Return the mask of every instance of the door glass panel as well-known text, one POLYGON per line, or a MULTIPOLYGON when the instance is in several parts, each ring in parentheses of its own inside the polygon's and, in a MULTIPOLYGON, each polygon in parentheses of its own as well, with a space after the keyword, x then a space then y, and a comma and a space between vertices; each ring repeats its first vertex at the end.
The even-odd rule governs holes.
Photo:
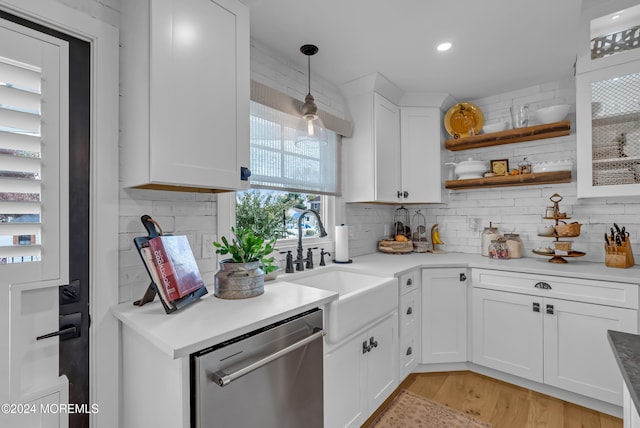
POLYGON ((593 186, 618 185, 640 183, 640 73, 636 73, 611 79, 591 83, 592 111, 592 138, 593 186))
POLYGON ((32 262, 40 260, 41 228, 41 140, 41 71, 39 67, 0 57, 0 264, 32 262))

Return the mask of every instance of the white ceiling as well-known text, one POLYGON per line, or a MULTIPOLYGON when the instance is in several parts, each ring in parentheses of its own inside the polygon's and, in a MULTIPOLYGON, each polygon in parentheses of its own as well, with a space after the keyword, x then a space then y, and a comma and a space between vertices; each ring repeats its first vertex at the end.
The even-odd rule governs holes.
POLYGON ((241 0, 250 7, 251 37, 283 57, 306 68, 306 57, 299 52, 300 45, 310 43, 319 46, 319 51, 311 60, 312 73, 338 86, 349 81, 378 71, 406 92, 432 92, 447 93, 459 100, 469 100, 572 77, 579 43, 577 39, 581 0, 286 0, 241 0), (444 41, 452 41, 453 48, 446 53, 436 52, 436 45, 444 41))

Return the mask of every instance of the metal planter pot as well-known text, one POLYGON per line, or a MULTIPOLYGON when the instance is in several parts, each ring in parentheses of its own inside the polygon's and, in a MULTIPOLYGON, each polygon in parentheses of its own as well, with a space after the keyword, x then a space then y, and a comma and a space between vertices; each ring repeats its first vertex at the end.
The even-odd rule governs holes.
POLYGON ((220 269, 215 275, 215 283, 214 296, 225 299, 241 299, 248 298, 260 295, 264 293, 264 272, 260 267, 260 261, 245 263, 240 263, 232 262, 230 258, 220 262, 220 269))

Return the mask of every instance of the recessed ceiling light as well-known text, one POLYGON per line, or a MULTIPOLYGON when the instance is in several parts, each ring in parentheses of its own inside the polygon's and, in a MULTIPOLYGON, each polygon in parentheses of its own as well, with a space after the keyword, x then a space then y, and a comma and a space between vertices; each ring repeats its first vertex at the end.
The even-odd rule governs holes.
POLYGON ((437 46, 437 50, 440 51, 445 51, 449 50, 452 46, 453 45, 449 42, 444 42, 446 43, 441 43, 441 44, 437 46))

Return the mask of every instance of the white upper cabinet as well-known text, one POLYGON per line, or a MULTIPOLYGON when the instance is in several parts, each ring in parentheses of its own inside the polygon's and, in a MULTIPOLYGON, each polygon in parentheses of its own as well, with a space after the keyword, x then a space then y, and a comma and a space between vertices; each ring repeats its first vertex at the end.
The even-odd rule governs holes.
POLYGON ((246 6, 235 0, 129 0, 122 3, 121 64, 122 181, 124 187, 188 190, 206 189, 223 191, 248 188, 248 181, 241 179, 241 169, 249 166, 249 90, 250 86, 249 49, 249 12, 246 6))
POLYGON ((398 193, 401 189, 400 144, 400 108, 377 93, 367 93, 348 100, 349 107, 352 113, 354 124, 354 137, 345 140, 348 162, 346 166, 347 184, 346 198, 348 202, 383 202, 392 203, 400 201, 398 193))
POLYGON ((441 115, 439 107, 401 107, 401 176, 403 203, 423 203, 427 202, 434 203, 441 202, 441 168, 440 163, 441 141, 441 115))
POLYGON ((346 165, 346 202, 411 203, 441 202, 440 148, 441 142, 440 111, 439 107, 398 107, 402 94, 398 88, 379 74, 374 74, 343 85, 342 89, 354 123, 354 133, 352 137, 343 139, 347 154, 346 165))
POLYGON ((580 47, 577 64, 576 91, 577 137, 577 189, 579 198, 640 195, 640 106, 637 101, 640 97, 640 50, 637 43, 640 23, 640 5, 628 1, 617 0, 595 5, 583 11, 581 22, 580 47))

